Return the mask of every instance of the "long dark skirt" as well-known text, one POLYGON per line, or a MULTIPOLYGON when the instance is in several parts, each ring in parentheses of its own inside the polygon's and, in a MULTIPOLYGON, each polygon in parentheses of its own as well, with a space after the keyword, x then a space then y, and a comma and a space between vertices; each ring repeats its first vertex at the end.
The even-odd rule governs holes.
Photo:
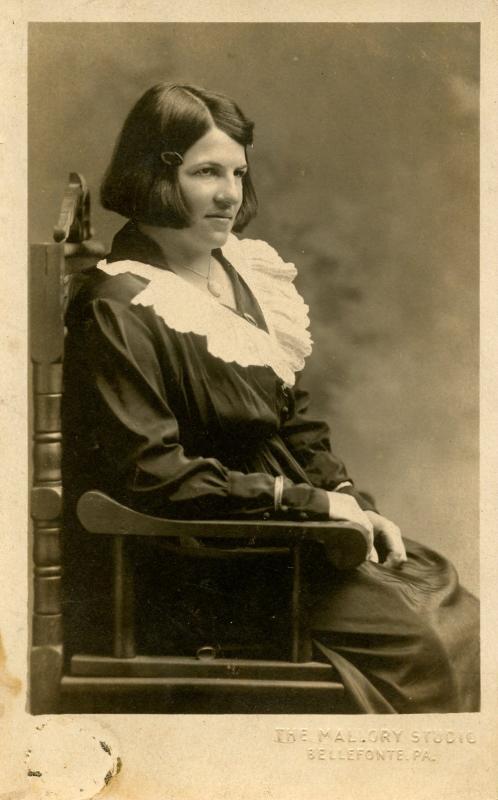
POLYGON ((329 660, 338 671, 357 709, 364 713, 434 713, 478 711, 480 693, 479 656, 479 601, 460 586, 455 568, 445 558, 415 542, 405 539, 408 560, 399 570, 368 562, 347 573, 337 573, 323 568, 319 577, 315 574, 312 586, 311 625, 316 658, 329 660))

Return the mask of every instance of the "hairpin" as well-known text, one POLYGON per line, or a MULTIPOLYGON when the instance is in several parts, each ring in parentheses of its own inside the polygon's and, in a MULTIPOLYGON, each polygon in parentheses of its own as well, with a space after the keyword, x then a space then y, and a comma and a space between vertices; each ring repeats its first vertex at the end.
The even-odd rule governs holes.
POLYGON ((183 162, 183 158, 179 153, 170 151, 165 151, 160 154, 161 159, 166 165, 171 166, 180 166, 183 162))

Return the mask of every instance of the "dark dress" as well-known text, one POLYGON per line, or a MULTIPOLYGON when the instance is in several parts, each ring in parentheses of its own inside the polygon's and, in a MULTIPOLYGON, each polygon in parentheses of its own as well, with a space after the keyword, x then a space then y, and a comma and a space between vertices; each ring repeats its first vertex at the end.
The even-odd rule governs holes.
MULTIPOLYGON (((363 509, 373 508, 368 499, 355 489, 342 462, 331 453, 327 425, 307 418, 308 395, 292 383, 310 349, 306 308, 292 286, 293 272, 266 243, 230 238, 226 248, 214 254, 231 279, 238 309, 223 308, 169 271, 160 248, 130 222, 116 235, 108 261, 91 270, 68 312, 63 419, 65 440, 64 468, 68 515, 77 496, 87 488, 100 488, 128 505, 148 513, 181 518, 267 518, 273 514, 274 476, 284 475, 283 514, 290 519, 328 519, 328 491, 337 489, 354 495, 363 509)), ((440 555, 407 540, 408 562, 396 570, 368 561, 355 570, 337 572, 317 545, 309 548, 306 567, 312 657, 332 662, 359 712, 380 713, 478 711, 479 677, 477 633, 477 601, 460 586, 453 566, 440 555)), ((184 566, 178 589, 179 566, 172 555, 137 545, 135 562, 140 573, 143 646, 161 651, 180 647, 195 649, 213 634, 213 613, 238 646, 237 613, 242 611, 245 629, 276 647, 284 622, 277 598, 284 596, 289 570, 255 561, 248 566, 184 566), (254 623, 245 620, 257 597, 254 623), (216 609, 203 617, 202 608, 216 609)), ((66 550, 68 610, 97 620, 106 590, 98 588, 96 578, 105 579, 106 553, 79 537, 73 520, 74 535, 66 550)), ((99 626, 90 624, 94 637, 99 626)))

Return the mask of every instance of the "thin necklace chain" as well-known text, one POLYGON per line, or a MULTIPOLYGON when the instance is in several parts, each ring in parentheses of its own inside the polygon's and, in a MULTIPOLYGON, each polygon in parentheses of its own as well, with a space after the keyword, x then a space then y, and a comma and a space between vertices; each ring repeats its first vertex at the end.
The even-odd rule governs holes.
POLYGON ((184 269, 189 271, 203 278, 204 280, 209 281, 211 274, 212 261, 212 257, 210 255, 208 270, 208 274, 206 275, 192 268, 185 265, 184 265, 179 269, 184 269))
POLYGON ((192 268, 187 266, 180 267, 180 269, 184 269, 189 271, 203 278, 206 282, 208 290, 215 298, 220 298, 222 292, 222 288, 219 282, 215 279, 211 279, 212 258, 210 255, 209 263, 208 272, 207 276, 192 268))

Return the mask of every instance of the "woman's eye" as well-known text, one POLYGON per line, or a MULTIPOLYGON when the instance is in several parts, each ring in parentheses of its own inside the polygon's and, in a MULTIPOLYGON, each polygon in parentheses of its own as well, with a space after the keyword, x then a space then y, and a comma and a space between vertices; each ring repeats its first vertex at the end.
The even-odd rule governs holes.
POLYGON ((203 167, 199 169, 198 169, 196 173, 197 174, 203 176, 211 176, 216 174, 216 172, 215 168, 211 167, 203 167))
MULTIPOLYGON (((216 167, 205 166, 207 167, 202 167, 196 170, 195 174, 202 176, 214 176, 218 175, 218 171, 216 167)), ((235 170, 234 173, 235 177, 242 179, 247 173, 247 169, 241 169, 239 170, 235 170)))

